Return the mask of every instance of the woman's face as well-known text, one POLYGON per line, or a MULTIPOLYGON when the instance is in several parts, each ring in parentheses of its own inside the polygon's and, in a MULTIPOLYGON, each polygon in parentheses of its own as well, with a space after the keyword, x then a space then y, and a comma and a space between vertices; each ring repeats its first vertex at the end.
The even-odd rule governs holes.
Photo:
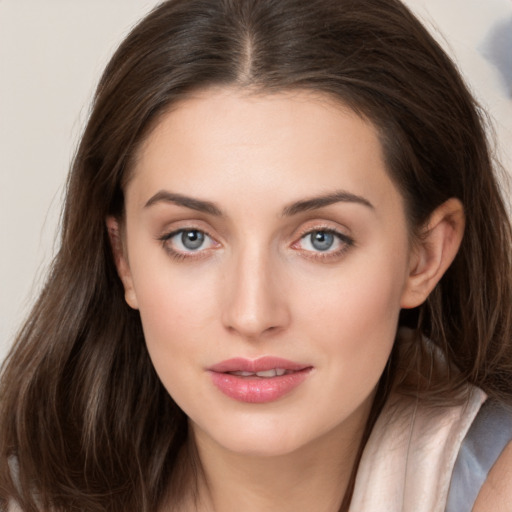
POLYGON ((326 435, 364 424, 376 385, 389 357, 408 280, 411 262, 403 200, 387 173, 375 127, 327 98, 303 92, 258 96, 227 88, 206 90, 178 104, 162 118, 141 148, 132 177, 125 190, 126 210, 125 249, 120 268, 129 305, 139 309, 150 356, 164 386, 190 419, 194 434, 232 451, 249 454, 285 454, 319 440, 326 435))

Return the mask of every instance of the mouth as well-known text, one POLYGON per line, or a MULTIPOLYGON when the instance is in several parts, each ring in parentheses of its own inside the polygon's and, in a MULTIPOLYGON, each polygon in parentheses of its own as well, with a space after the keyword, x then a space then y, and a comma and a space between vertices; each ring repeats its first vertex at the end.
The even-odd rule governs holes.
POLYGON ((237 401, 249 403, 265 403, 275 401, 289 394, 305 381, 313 368, 309 366, 279 358, 267 356, 256 360, 238 358, 227 360, 213 366, 209 370, 213 383, 223 394, 237 401))
POLYGON ((278 377, 295 372, 292 370, 288 370, 281 368, 272 369, 258 372, 241 371, 225 372, 225 373, 241 377, 250 377, 269 378, 278 377))

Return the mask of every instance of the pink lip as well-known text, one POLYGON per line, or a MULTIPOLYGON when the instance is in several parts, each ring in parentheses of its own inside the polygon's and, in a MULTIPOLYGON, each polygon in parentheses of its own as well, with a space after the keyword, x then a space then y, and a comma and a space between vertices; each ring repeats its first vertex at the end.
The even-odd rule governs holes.
POLYGON ((266 356, 255 360, 240 358, 230 359, 217 364, 208 369, 211 375, 214 385, 227 396, 236 400, 249 403, 265 403, 274 401, 289 393, 303 382, 307 377, 312 369, 311 367, 280 358, 266 356), (254 376, 242 377, 226 372, 260 372, 277 368, 291 372, 284 375, 266 378, 254 376))

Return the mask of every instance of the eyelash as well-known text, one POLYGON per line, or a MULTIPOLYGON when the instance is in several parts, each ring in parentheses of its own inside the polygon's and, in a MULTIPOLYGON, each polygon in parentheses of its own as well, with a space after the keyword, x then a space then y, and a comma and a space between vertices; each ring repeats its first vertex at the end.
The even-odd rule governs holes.
POLYGON ((196 232, 206 236, 216 245, 220 245, 204 230, 192 227, 176 229, 157 238, 162 244, 165 250, 174 260, 179 261, 200 259, 206 257, 208 253, 208 249, 199 249, 196 251, 191 250, 189 251, 181 251, 174 249, 170 243, 169 243, 171 239, 180 234, 183 234, 187 232, 196 232))
POLYGON ((329 227, 317 226, 313 228, 309 228, 302 233, 297 241, 292 244, 292 247, 302 252, 305 257, 322 261, 336 260, 342 257, 349 249, 355 245, 354 239, 347 235, 329 227), (332 251, 328 250, 324 251, 313 251, 300 249, 297 245, 308 236, 311 236, 315 233, 321 233, 333 235, 341 245, 339 249, 332 251))
MULTIPOLYGON (((297 241, 291 245, 292 248, 299 251, 306 257, 315 260, 325 261, 338 259, 344 255, 354 244, 354 240, 347 235, 331 228, 318 226, 319 227, 309 228, 302 233, 297 241), (333 235, 342 246, 335 251, 307 250, 302 249, 297 245, 307 237, 316 233, 321 233, 333 235)), ((205 231, 197 228, 190 227, 177 229, 158 237, 163 246, 165 251, 176 261, 193 260, 200 259, 208 256, 210 248, 186 251, 181 251, 177 250, 169 243, 171 239, 178 235, 188 232, 197 232, 207 237, 212 241, 214 245, 219 245, 212 236, 205 231)))

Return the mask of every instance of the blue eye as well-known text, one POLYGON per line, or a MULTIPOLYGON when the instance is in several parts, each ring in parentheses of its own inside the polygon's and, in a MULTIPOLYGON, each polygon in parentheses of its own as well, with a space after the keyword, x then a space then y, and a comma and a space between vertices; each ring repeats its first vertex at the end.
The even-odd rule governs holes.
POLYGON ((181 242, 184 247, 189 250, 196 250, 201 247, 205 240, 205 234, 199 231, 195 230, 186 230, 181 233, 181 242))
POLYGON ((321 251, 326 251, 330 249, 333 245, 335 241, 335 238, 333 234, 328 232, 322 231, 315 231, 309 234, 311 244, 316 250, 321 251))
POLYGON ((198 252, 213 247, 215 244, 214 240, 208 235, 202 231, 195 229, 182 229, 169 234, 162 238, 168 249, 172 252, 184 254, 198 252))
POLYGON ((298 245, 300 249, 316 253, 323 253, 332 254, 342 252, 350 246, 353 245, 353 241, 350 237, 329 229, 317 229, 309 232, 303 236, 301 238, 298 245))

